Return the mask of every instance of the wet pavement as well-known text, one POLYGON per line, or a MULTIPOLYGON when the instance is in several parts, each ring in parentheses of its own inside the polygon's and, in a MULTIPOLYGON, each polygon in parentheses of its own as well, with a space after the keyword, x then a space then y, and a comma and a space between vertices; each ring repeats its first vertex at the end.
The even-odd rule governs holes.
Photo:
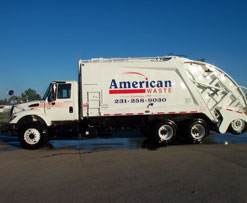
MULTIPOLYGON (((111 149, 134 149, 143 148, 156 149, 163 146, 151 146, 147 143, 147 139, 137 130, 130 130, 126 131, 119 131, 112 134, 112 136, 103 137, 86 139, 87 138, 52 140, 51 139, 46 147, 48 149, 61 149, 68 148, 76 150, 88 150, 111 149)), ((247 133, 239 135, 235 135, 227 133, 225 134, 212 134, 208 137, 205 140, 202 144, 247 144, 247 133)), ((21 148, 18 138, 14 136, 10 136, 6 133, 2 133, 0 136, 0 141, 8 145, 8 146, 1 149, 4 150, 11 151, 16 149, 21 148)), ((184 143, 174 143, 177 144, 186 144, 184 143)))
POLYGON ((195 145, 176 144, 166 147, 161 146, 152 151, 147 148, 145 137, 138 131, 125 131, 123 132, 116 132, 110 137, 86 139, 51 140, 48 145, 40 150, 29 151, 21 148, 17 137, 12 137, 5 134, 0 134, 0 157, 1 167, 0 202, 126 202, 232 202, 247 202, 247 163, 246 152, 247 134, 239 135, 223 134, 225 135, 212 134, 207 138, 205 144, 195 145), (226 140, 229 144, 225 145, 226 140))

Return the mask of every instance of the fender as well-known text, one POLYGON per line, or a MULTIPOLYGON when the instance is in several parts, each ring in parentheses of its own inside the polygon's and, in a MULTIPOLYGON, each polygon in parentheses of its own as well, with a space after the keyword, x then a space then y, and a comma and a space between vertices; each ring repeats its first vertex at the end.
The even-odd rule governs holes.
POLYGON ((19 125, 28 121, 31 122, 39 121, 40 122, 44 124, 49 127, 50 125, 51 127, 52 123, 50 119, 46 116, 44 114, 40 114, 40 112, 38 111, 35 112, 35 110, 32 110, 28 111, 19 112, 16 114, 12 116, 14 116, 10 122, 10 124, 15 124, 19 125))

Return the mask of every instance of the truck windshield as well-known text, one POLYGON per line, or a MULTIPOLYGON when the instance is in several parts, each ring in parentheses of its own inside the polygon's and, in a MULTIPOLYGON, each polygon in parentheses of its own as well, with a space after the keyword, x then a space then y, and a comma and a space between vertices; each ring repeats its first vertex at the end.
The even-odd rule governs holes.
POLYGON ((51 84, 50 84, 47 89, 42 99, 43 100, 45 100, 48 96, 50 92, 51 84))

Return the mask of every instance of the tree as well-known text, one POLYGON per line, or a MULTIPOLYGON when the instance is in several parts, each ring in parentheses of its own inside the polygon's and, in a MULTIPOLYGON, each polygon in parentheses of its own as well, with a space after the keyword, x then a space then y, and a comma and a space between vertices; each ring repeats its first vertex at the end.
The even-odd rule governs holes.
POLYGON ((198 59, 198 61, 205 62, 205 58, 200 58, 202 59, 198 59))
POLYGON ((24 91, 21 95, 22 98, 26 101, 40 100, 41 98, 42 97, 38 94, 37 93, 36 91, 30 88, 29 89, 24 91))

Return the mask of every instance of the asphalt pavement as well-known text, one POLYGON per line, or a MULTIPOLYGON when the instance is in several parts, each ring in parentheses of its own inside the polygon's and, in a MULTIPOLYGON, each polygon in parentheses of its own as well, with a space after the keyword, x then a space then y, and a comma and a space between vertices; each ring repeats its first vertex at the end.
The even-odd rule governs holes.
MULTIPOLYGON (((126 148, 108 148, 100 147, 93 149, 83 149, 69 146, 57 147, 53 146, 54 142, 42 149, 33 151, 21 149, 15 138, 2 135, 5 138, 0 140, 0 202, 247 202, 247 144, 210 144, 188 145, 175 145, 152 148, 148 147, 126 148)), ((120 146, 119 140, 109 145, 120 146)), ((103 145, 98 143, 95 138, 96 145, 103 145)))

